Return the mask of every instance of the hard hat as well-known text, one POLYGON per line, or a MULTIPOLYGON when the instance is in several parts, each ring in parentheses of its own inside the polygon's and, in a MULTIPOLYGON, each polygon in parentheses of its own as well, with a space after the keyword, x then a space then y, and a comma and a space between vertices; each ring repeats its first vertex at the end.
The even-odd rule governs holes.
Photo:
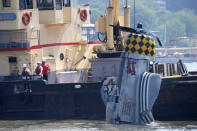
POLYGON ((39 61, 37 61, 37 64, 41 64, 41 62, 39 61))
POLYGON ((46 61, 46 58, 42 58, 42 61, 46 61))
POLYGON ((27 67, 27 65, 25 64, 23 64, 23 68, 27 67))

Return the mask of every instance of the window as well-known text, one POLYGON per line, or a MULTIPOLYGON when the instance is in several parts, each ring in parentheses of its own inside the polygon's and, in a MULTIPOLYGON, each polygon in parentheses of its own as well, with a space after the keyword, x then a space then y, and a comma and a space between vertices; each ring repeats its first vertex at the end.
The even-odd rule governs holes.
POLYGON ((17 75, 18 71, 17 66, 17 58, 15 57, 10 57, 8 58, 9 66, 10 75, 17 75))
POLYGON ((10 64, 11 63, 16 63, 17 62, 17 58, 15 57, 10 57, 8 59, 10 64))
POLYGON ((21 10, 26 9, 33 9, 33 4, 32 0, 20 0, 19 2, 19 6, 21 10))
POLYGON ((11 3, 10 0, 3 0, 3 7, 11 7, 11 3))
POLYGON ((56 10, 61 10, 62 8, 62 0, 56 0, 56 10))
POLYGON ((64 0, 64 6, 66 7, 70 7, 71 5, 71 4, 70 0, 64 0))
POLYGON ((53 0, 37 0, 37 6, 39 10, 53 10, 54 8, 53 0))

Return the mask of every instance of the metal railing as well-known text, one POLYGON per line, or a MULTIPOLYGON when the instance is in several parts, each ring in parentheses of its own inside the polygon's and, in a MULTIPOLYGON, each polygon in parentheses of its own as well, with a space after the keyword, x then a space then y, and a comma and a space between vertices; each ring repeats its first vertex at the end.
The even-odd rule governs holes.
POLYGON ((98 33, 95 32, 95 27, 82 27, 82 39, 87 41, 88 42, 100 41, 98 39, 98 33))
POLYGON ((35 45, 40 45, 40 31, 38 30, 33 30, 29 31, 1 31, 0 34, 0 49, 13 48, 25 48, 35 45))

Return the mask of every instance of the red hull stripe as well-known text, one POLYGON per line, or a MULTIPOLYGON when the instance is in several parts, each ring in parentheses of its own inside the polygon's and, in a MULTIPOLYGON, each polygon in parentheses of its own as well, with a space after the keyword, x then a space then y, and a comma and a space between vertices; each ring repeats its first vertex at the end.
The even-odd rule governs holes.
POLYGON ((88 42, 88 44, 104 44, 102 42, 98 41, 94 42, 88 42))
MULTIPOLYGON (((27 50, 40 49, 46 47, 60 46, 75 45, 80 45, 80 42, 74 42, 72 43, 59 43, 47 44, 36 46, 34 46, 26 48, 14 48, 0 49, 0 51, 22 51, 27 50)), ((88 42, 88 44, 102 44, 104 43, 98 42, 88 42)))

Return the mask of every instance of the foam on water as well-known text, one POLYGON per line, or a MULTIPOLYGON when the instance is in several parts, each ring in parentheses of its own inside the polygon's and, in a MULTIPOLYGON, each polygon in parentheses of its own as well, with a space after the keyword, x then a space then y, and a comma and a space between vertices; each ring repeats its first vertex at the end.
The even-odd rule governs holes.
POLYGON ((98 121, 78 120, 72 120, 56 121, 52 120, 46 121, 47 120, 43 121, 0 121, 0 131, 153 131, 151 130, 158 131, 197 131, 197 121, 186 121, 166 122, 156 121, 148 125, 141 126, 135 125, 124 124, 118 125, 114 125, 108 124, 104 121, 98 121))

